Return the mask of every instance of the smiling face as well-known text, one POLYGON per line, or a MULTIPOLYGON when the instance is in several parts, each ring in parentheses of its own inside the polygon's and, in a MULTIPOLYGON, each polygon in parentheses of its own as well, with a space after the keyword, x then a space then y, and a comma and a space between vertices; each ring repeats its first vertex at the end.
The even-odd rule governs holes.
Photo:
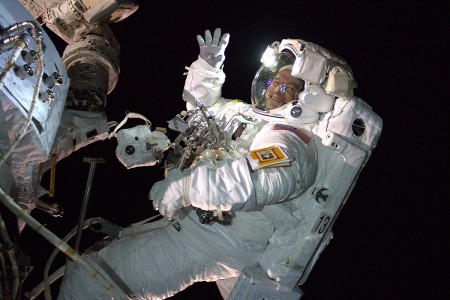
POLYGON ((291 69, 284 69, 279 72, 273 79, 267 83, 266 101, 266 109, 269 110, 273 109, 278 108, 292 101, 297 99, 297 96, 300 91, 302 87, 302 80, 291 75, 291 69))

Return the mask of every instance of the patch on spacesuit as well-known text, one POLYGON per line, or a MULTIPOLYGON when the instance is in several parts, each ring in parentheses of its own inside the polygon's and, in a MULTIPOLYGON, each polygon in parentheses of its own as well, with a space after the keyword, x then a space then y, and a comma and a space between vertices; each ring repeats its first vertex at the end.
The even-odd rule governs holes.
POLYGON ((247 155, 247 160, 249 161, 250 165, 253 170, 264 168, 275 167, 284 167, 289 166, 292 159, 288 157, 285 151, 279 147, 275 146, 267 147, 250 151, 247 155))
POLYGON ((312 134, 306 130, 302 129, 287 125, 281 124, 277 124, 273 126, 274 131, 275 130, 287 130, 292 132, 298 136, 305 144, 308 144, 312 139, 312 134))

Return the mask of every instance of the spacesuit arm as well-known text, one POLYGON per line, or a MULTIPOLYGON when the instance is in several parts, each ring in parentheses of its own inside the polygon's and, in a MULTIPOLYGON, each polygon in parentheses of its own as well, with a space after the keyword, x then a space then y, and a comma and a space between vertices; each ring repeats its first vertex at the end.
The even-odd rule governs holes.
POLYGON ((250 148, 251 152, 272 147, 278 147, 283 151, 290 162, 288 167, 263 168, 255 170, 254 181, 254 186, 257 199, 257 203, 272 204, 287 201, 297 197, 305 192, 314 182, 317 172, 317 150, 312 135, 305 130, 298 129, 293 131, 284 130, 277 130, 278 125, 266 125, 256 136, 250 148))
POLYGON ((206 210, 221 210, 225 211, 234 210, 252 210, 256 205, 256 200, 252 180, 246 158, 242 158, 237 160, 222 160, 215 163, 209 160, 205 160, 201 161, 192 168, 182 171, 178 169, 173 169, 169 171, 165 179, 154 184, 151 189, 149 195, 149 199, 153 201, 153 206, 155 210, 159 210, 160 214, 171 219, 178 209, 191 205, 206 210))
MULTIPOLYGON (((185 91, 189 92, 192 96, 201 101, 207 106, 211 106, 217 102, 221 97, 222 87, 225 81, 226 76, 222 69, 217 69, 209 65, 206 61, 199 57, 199 58, 190 65, 190 67, 186 67, 188 71, 184 87, 185 91)), ((189 110, 193 108, 189 102, 187 102, 187 109, 189 110)))
POLYGON ((190 171, 189 201, 194 206, 206 210, 219 209, 225 211, 231 210, 238 211, 252 211, 258 206, 268 205, 291 200, 305 191, 312 183, 316 174, 315 149, 312 142, 306 143, 290 132, 264 131, 252 145, 252 149, 264 148, 273 146, 281 148, 291 160, 289 166, 257 169, 251 171, 247 158, 219 161, 218 166, 214 166, 205 161, 198 164, 190 171))
POLYGON ((205 210, 238 211, 251 211, 260 206, 278 203, 291 200, 305 191, 312 183, 316 174, 315 153, 314 143, 305 143, 290 132, 262 131, 261 140, 254 142, 254 147, 260 147, 275 146, 281 148, 291 160, 289 165, 281 167, 265 168, 252 170, 246 157, 235 160, 226 159, 217 161, 207 160, 201 161, 191 168, 183 171, 176 169, 170 171, 165 179, 156 183, 150 191, 149 197, 153 202, 154 209, 159 209, 161 214, 169 218, 173 216, 178 209, 191 205, 205 210))

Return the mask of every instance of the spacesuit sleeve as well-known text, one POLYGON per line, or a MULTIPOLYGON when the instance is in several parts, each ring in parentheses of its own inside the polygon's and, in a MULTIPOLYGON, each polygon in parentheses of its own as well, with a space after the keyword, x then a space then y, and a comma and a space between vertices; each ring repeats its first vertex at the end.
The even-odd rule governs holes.
POLYGON ((272 147, 272 146, 279 147, 283 150, 291 161, 289 166, 285 167, 265 168, 254 170, 253 180, 257 205, 265 205, 283 202, 291 200, 304 193, 314 182, 317 172, 317 158, 315 145, 312 139, 305 141, 301 139, 293 133, 288 131, 263 131, 259 133, 252 145, 250 150, 272 147))
POLYGON ((254 142, 254 147, 261 147, 274 146, 281 147, 292 160, 290 166, 251 170, 245 157, 237 160, 225 160, 212 164, 207 161, 202 161, 193 168, 190 173, 189 199, 194 207, 198 207, 204 210, 241 211, 251 211, 260 206, 273 204, 291 200, 304 192, 314 181, 316 172, 315 154, 312 141, 309 145, 287 132, 275 132, 264 133, 264 140, 254 142))
MULTIPOLYGON (((221 96, 222 86, 225 80, 225 74, 222 69, 215 69, 199 57, 197 60, 192 63, 190 67, 185 67, 188 71, 184 87, 184 89, 193 95, 197 99, 201 101, 207 106, 211 106, 219 100, 221 96)), ((191 109, 190 103, 187 103, 187 109, 191 109)))

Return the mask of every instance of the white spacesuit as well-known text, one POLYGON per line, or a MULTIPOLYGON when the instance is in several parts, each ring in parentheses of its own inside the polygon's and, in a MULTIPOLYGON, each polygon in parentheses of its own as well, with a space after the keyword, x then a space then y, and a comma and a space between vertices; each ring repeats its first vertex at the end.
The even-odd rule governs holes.
MULTIPOLYGON (((198 60, 192 63, 188 70, 184 91, 188 111, 180 113, 169 125, 183 133, 183 141, 187 146, 196 145, 178 157, 178 162, 166 164, 168 176, 151 188, 149 196, 155 208, 165 217, 157 229, 132 230, 100 251, 90 255, 85 259, 122 290, 124 299, 160 299, 169 297, 198 281, 218 281, 224 298, 243 299, 298 299, 302 294, 296 285, 303 275, 309 272, 313 255, 317 258, 317 248, 322 248, 329 240, 332 221, 343 201, 350 188, 346 186, 342 195, 328 187, 325 167, 318 164, 320 157, 325 155, 317 149, 328 142, 333 153, 341 146, 348 148, 337 135, 333 135, 319 121, 324 117, 330 125, 334 116, 332 112, 337 96, 339 103, 348 103, 353 94, 354 78, 346 62, 325 49, 301 40, 285 40, 272 44, 267 50, 272 50, 257 73, 252 88, 252 105, 221 97, 221 88, 226 77, 221 67, 229 37, 216 29, 212 38, 209 30, 205 32, 206 41, 199 35, 200 54, 198 60), (198 135, 193 134, 198 128, 200 114, 207 122, 198 135), (290 81, 281 81, 279 75, 287 69, 291 74, 290 81), (279 102, 278 106, 266 111, 266 101, 279 102), (246 281, 257 287, 259 291, 249 289, 246 281), (331 207, 326 205, 327 198, 333 199, 331 207), (201 114, 190 113, 200 107, 201 114), (235 290, 230 292, 240 274, 235 290), (286 102, 289 93, 295 98, 286 102), (305 230, 313 226, 315 231, 305 230)), ((66 272, 58 299, 108 299, 108 291, 78 267, 66 272)), ((371 136, 369 150, 375 147, 379 132, 371 136)), ((358 159, 357 171, 365 160, 367 155, 358 159)), ((354 179, 354 174, 349 180, 350 186, 354 179)))

